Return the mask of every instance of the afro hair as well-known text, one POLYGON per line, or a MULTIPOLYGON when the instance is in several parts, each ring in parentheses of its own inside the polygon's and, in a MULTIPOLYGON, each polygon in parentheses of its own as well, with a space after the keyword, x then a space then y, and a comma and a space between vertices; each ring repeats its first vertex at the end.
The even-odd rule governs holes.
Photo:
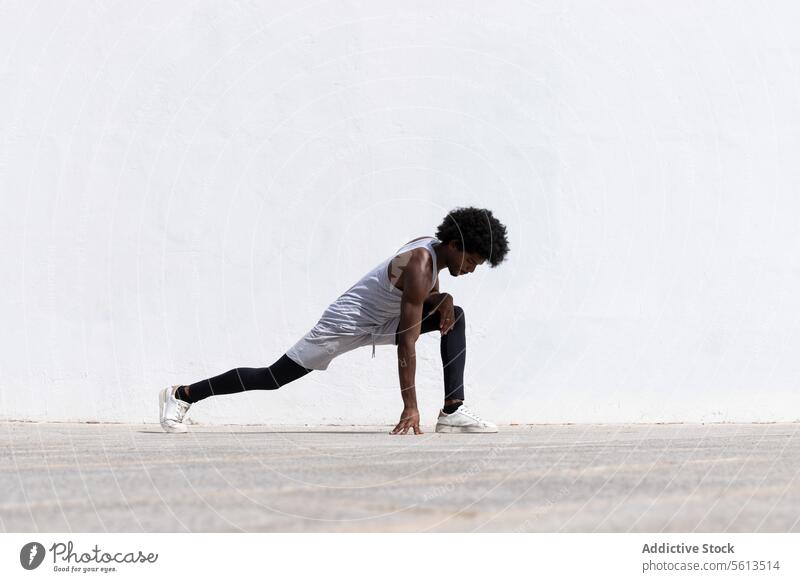
POLYGON ((509 250, 505 226, 495 218, 490 210, 471 207, 461 207, 451 211, 437 228, 436 237, 445 244, 454 240, 459 250, 467 252, 475 253, 489 261, 492 269, 502 262, 509 250))

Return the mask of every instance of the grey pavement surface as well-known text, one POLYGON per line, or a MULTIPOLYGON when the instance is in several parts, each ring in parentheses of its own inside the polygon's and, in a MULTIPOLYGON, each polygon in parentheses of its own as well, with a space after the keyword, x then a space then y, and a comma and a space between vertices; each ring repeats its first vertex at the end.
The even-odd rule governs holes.
POLYGON ((495 435, 457 435, 428 432, 420 436, 389 436, 390 427, 192 426, 189 435, 168 435, 155 425, 37 423, 0 422, 0 530, 5 532, 324 531, 700 532, 800 532, 800 424, 535 425, 502 427, 495 435))

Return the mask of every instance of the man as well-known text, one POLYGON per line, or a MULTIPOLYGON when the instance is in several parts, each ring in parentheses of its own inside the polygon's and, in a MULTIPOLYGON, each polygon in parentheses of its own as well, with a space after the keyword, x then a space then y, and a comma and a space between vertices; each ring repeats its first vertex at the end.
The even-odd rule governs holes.
POLYGON ((490 210, 467 207, 451 211, 437 229, 436 237, 420 237, 409 242, 363 277, 328 307, 314 327, 268 368, 236 368, 217 376, 189 385, 173 385, 162 390, 159 395, 160 419, 163 430, 172 433, 187 432, 184 419, 190 405, 210 396, 262 389, 276 389, 316 370, 325 370, 335 357, 356 348, 372 344, 374 358, 375 345, 396 345, 403 412, 391 434, 422 434, 415 390, 416 353, 415 344, 420 334, 436 330, 441 332, 440 349, 444 373, 445 399, 436 424, 436 432, 498 432, 495 425, 480 418, 465 406, 463 381, 466 353, 464 309, 454 303, 451 295, 439 291, 439 272, 446 267, 452 276, 468 275, 487 260, 493 268, 503 261, 509 249, 505 226, 496 219, 490 210))

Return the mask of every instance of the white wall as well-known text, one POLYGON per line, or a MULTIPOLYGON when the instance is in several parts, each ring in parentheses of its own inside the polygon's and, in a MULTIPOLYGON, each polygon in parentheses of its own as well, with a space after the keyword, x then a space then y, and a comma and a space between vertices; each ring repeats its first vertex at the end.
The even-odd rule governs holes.
MULTIPOLYGON (((432 232, 449 208, 469 204, 490 207, 508 226, 512 250, 506 264, 455 281, 443 272, 442 286, 465 308, 468 324, 467 391, 478 412, 499 422, 770 421, 800 419, 800 274, 798 220, 800 209, 800 44, 797 3, 744 1, 478 2, 59 2, 4 2, 0 8, 0 242, 2 342, 0 352, 0 418, 12 419, 156 421, 156 391, 165 384, 193 382, 239 366, 268 366, 315 323, 326 304, 405 241, 432 232)), ((371 361, 369 348, 356 350, 283 390, 208 399, 194 408, 200 422, 304 423, 392 423, 401 411, 393 350, 383 345, 371 361)), ((442 390, 437 337, 423 336, 418 384, 425 421, 434 421, 442 390)))

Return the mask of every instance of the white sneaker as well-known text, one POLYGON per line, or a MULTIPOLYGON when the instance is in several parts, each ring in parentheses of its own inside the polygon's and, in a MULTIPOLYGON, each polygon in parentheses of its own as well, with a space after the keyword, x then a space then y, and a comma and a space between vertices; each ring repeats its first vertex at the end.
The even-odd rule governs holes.
POLYGON ((494 433, 498 432, 497 425, 482 419, 462 404, 454 413, 447 414, 440 410, 435 432, 450 433, 494 433))
POLYGON ((184 422, 184 418, 191 404, 175 398, 175 392, 179 386, 173 385, 160 391, 159 395, 160 423, 163 429, 169 433, 186 433, 188 429, 184 422))

